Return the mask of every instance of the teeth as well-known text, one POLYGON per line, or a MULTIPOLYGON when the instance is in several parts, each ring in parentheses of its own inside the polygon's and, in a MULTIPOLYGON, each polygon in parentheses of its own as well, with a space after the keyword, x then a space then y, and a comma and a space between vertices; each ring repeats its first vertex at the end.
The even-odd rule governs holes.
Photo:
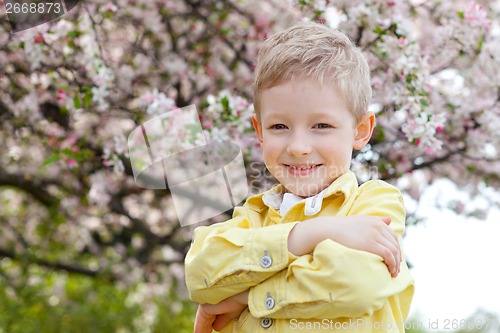
POLYGON ((308 167, 299 167, 290 165, 290 167, 296 169, 301 170, 305 170, 310 169, 316 166, 317 165, 313 165, 308 167))

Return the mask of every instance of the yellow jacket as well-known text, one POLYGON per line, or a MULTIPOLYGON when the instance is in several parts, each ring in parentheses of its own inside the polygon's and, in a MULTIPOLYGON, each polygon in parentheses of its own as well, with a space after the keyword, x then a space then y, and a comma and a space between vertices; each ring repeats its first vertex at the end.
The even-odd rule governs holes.
POLYGON ((222 223, 196 228, 193 243, 185 259, 186 281, 191 298, 194 302, 215 304, 236 294, 250 289, 248 307, 237 320, 230 323, 220 332, 364 332, 404 332, 404 322, 407 317, 414 289, 413 281, 405 261, 401 265, 401 270, 397 278, 392 278, 381 257, 374 254, 349 248, 328 239, 318 244, 312 254, 297 257, 288 252, 287 241, 289 232, 296 223, 318 216, 339 216, 358 215, 389 216, 392 220, 390 227, 402 238, 405 226, 405 213, 401 193, 394 187, 382 181, 369 181, 359 187, 354 173, 347 171, 318 196, 314 196, 296 204, 282 217, 279 213, 279 205, 284 188, 281 184, 264 193, 248 198, 244 205, 235 209, 232 219, 222 223))

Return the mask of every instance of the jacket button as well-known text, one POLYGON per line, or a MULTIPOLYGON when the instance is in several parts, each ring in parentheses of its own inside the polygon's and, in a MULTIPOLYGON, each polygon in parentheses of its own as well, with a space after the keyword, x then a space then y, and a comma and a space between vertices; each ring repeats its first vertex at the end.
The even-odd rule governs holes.
POLYGON ((275 303, 274 299, 270 296, 268 296, 265 301, 265 305, 266 309, 270 310, 274 308, 275 304, 275 303))
POLYGON ((265 268, 269 268, 272 264, 272 260, 270 256, 266 254, 260 259, 260 263, 261 267, 265 268))
POLYGON ((268 318, 262 318, 260 323, 262 328, 267 329, 272 326, 272 322, 273 323, 272 319, 268 318))

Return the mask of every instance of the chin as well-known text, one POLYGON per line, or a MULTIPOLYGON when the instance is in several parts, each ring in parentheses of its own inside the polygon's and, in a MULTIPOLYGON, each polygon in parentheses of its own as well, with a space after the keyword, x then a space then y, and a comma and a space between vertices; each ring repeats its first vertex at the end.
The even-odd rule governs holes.
POLYGON ((312 184, 308 184, 303 186, 303 188, 294 185, 290 186, 285 186, 288 192, 292 193, 298 196, 305 198, 313 196, 321 192, 324 188, 323 188, 319 186, 315 186, 312 184))

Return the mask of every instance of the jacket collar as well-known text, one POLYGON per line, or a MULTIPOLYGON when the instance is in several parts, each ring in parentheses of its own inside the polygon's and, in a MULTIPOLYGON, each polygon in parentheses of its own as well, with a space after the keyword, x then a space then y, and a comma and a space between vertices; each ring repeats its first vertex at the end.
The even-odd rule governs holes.
MULTIPOLYGON (((344 194, 344 200, 350 196, 357 189, 358 185, 357 179, 355 175, 352 171, 349 170, 339 177, 329 186, 321 192, 311 197, 306 198, 305 203, 305 215, 315 215, 321 210, 322 204, 322 200, 333 195, 337 195, 344 194)), ((259 194, 249 197, 246 202, 249 207, 253 210, 260 212, 265 209, 266 206, 271 207, 275 209, 279 209, 283 196, 286 191, 283 185, 279 184, 269 190, 259 194)))

